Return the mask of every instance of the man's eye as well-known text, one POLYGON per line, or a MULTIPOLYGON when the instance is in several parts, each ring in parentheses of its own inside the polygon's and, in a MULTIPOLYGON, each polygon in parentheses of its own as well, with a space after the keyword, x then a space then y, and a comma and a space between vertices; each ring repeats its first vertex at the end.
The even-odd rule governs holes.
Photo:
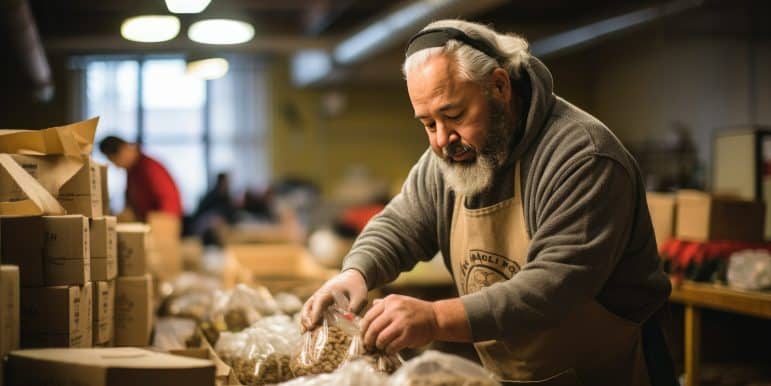
POLYGON ((436 126, 435 122, 425 123, 424 125, 426 129, 432 132, 436 130, 436 126))
POLYGON ((459 119, 462 115, 462 113, 463 112, 452 115, 446 115, 447 118, 451 120, 455 120, 459 119))

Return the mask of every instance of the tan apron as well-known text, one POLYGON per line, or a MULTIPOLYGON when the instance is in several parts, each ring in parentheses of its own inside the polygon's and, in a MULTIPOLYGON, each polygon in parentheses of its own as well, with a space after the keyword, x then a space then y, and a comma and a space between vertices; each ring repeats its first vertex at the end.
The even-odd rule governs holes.
MULTIPOLYGON (((640 325, 611 313, 593 299, 587 299, 585 303, 573 307, 573 311, 564 318, 556 328, 539 328, 513 333, 513 337, 504 341, 489 341, 476 343, 475 347, 484 366, 503 380, 516 383, 552 385, 621 386, 650 386, 642 348, 640 325)), ((510 199, 481 209, 466 209, 464 196, 457 196, 451 227, 450 251, 454 280, 461 295, 475 292, 494 283, 511 279, 525 264, 530 241, 526 228, 523 211, 520 184, 520 169, 518 164, 515 168, 515 195, 510 199)))

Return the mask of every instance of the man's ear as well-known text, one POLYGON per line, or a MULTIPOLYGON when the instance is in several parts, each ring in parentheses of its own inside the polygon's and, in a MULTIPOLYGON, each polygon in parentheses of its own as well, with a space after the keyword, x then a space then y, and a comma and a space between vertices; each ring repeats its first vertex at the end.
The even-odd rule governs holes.
POLYGON ((507 72, 503 69, 499 67, 495 69, 492 73, 490 77, 491 81, 491 90, 494 97, 500 98, 507 103, 511 101, 512 95, 511 82, 507 72))

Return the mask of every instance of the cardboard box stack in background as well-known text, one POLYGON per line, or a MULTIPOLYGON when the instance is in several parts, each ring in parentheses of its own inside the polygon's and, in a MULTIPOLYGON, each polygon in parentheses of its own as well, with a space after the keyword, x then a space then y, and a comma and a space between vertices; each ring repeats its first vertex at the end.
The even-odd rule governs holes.
POLYGON ((683 240, 701 242, 717 240, 727 240, 749 242, 760 242, 764 241, 765 207, 764 202, 756 201, 751 201, 715 196, 704 192, 692 190, 682 190, 677 193, 676 237, 683 240))
POLYGON ((153 281, 149 273, 148 258, 148 236, 149 228, 146 224, 132 223, 122 223, 117 225, 118 255, 118 276, 115 287, 114 326, 114 342, 116 346, 144 346, 149 345, 153 322, 153 281))
MULTIPOLYGON (((98 238, 91 240, 89 218, 102 216, 102 185, 100 167, 89 157, 98 118, 68 125, 40 130, 0 130, 0 143, 5 154, 0 154, 0 163, 8 182, 0 194, 0 251, 5 255, 5 262, 18 265, 20 278, 21 347, 90 347, 92 343, 92 314, 91 243, 96 240, 100 252, 107 239, 100 244, 98 238)), ((94 268, 94 274, 109 275, 109 269, 98 266, 94 268)))

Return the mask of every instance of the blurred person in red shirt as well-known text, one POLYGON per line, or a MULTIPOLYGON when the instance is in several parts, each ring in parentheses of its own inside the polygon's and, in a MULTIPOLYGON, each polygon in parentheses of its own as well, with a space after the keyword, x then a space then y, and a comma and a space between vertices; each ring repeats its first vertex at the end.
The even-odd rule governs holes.
POLYGON ((99 145, 101 152, 115 165, 127 170, 126 193, 126 203, 132 210, 138 221, 145 221, 149 212, 159 211, 182 218, 183 214, 179 190, 170 174, 163 165, 156 160, 144 154, 136 143, 130 143, 120 138, 113 136, 108 136, 101 141, 99 145))

